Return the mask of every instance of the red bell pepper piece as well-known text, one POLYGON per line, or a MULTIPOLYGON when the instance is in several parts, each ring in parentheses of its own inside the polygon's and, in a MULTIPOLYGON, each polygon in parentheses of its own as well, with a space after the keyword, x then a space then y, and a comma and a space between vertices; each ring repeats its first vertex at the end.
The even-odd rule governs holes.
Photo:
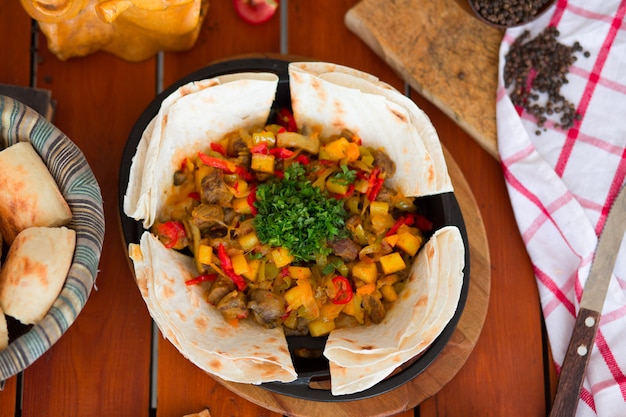
POLYGON ((183 224, 177 221, 169 221, 157 225, 157 234, 161 237, 166 239, 164 244, 166 248, 171 248, 175 247, 179 240, 186 237, 186 231, 183 224))
POLYGON ((245 279, 240 275, 235 273, 233 269, 232 263, 230 258, 226 252, 224 245, 220 243, 218 250, 218 257, 220 261, 223 270, 226 274, 233 282, 236 286, 239 291, 243 291, 246 287, 245 279))
POLYGON ((369 201, 374 201, 383 185, 384 179, 380 175, 380 171, 378 168, 374 168, 370 174, 368 181, 368 190, 366 194, 369 201))
POLYGON ((266 142, 261 142, 249 149, 251 153, 263 154, 267 154, 268 152, 268 146, 266 142))
POLYGON ((219 274, 215 273, 210 273, 212 274, 202 274, 192 279, 185 282, 186 285, 190 286, 199 284, 203 282, 208 281, 212 282, 216 280, 219 274))
POLYGON ((200 159, 205 165, 213 167, 224 171, 227 173, 231 174, 235 172, 236 166, 231 162, 224 159, 209 156, 201 152, 197 152, 200 159))
POLYGON ((257 212, 256 205, 255 207, 256 197, 256 185, 252 185, 249 195, 247 197, 247 202, 251 209, 252 216, 256 216, 257 212))
POLYGON ((284 127, 287 131, 292 132, 297 132, 297 125, 294 117, 292 113, 289 109, 285 108, 278 109, 277 118, 277 124, 284 127))
POLYGON ((251 181, 255 179, 255 176, 243 167, 237 166, 235 169, 235 173, 241 178, 247 181, 251 181))
POLYGON ((273 148, 269 150, 269 153, 274 156, 281 159, 286 159, 292 157, 295 153, 295 152, 283 147, 276 147, 278 148, 273 148))
POLYGON ((300 154, 293 160, 303 165, 306 165, 310 163, 310 161, 308 157, 306 155, 300 154))
POLYGON ((353 296, 353 292, 352 287, 349 281, 346 277, 340 276, 332 278, 332 282, 336 289, 336 295, 330 300, 335 304, 346 304, 352 300, 353 296))
POLYGON ((211 151, 212 150, 224 156, 228 155, 224 146, 218 143, 213 142, 213 143, 210 144, 211 151))
POLYGON ((187 197, 190 198, 191 198, 197 201, 200 201, 201 197, 199 193, 194 191, 189 193, 188 193, 187 197))
POLYGON ((275 169, 274 174, 275 176, 281 179, 285 178, 284 177, 284 171, 276 170, 275 169))

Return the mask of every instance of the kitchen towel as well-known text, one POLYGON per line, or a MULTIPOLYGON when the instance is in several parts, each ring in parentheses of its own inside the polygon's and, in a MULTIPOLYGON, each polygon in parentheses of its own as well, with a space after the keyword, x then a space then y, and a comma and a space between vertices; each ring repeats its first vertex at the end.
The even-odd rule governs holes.
MULTIPOLYGON (((558 372, 567 348, 583 291, 599 236, 612 203, 625 181, 626 167, 626 0, 558 0, 547 13, 532 23, 506 30, 499 52, 499 76, 496 111, 500 159, 510 198, 520 232, 532 261, 553 356, 558 372), (577 40, 582 47, 567 75, 568 83, 561 88, 561 94, 576 107, 579 116, 570 129, 559 128, 557 114, 549 115, 544 127, 539 127, 535 117, 511 100, 512 87, 506 88, 503 81, 506 55, 514 41, 528 29, 532 38, 554 25, 559 31, 557 42, 571 47, 577 40)), ((622 243, 614 270, 578 405, 577 416, 626 416, 626 243, 622 243)))

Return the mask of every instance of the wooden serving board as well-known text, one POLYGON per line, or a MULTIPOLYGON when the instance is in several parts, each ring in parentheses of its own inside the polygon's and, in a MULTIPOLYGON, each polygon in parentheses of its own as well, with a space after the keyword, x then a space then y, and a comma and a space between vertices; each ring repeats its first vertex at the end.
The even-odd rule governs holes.
POLYGON ((296 417, 379 417, 393 415, 413 408, 436 393, 453 378, 466 361, 477 341, 483 326, 488 307, 490 288, 490 257, 484 224, 478 207, 470 188, 458 166, 449 153, 444 149, 446 159, 457 199, 465 221, 470 249, 470 284, 466 304, 458 324, 447 345, 431 365, 413 380, 389 392, 367 399, 345 402, 317 402, 295 398, 275 393, 253 385, 228 382, 218 379, 221 384, 237 394, 259 405, 281 414, 296 417))
POLYGON ((504 32, 481 22, 472 13, 466 0, 362 0, 345 14, 346 26, 359 37, 413 88, 455 121, 491 155, 498 159, 496 133, 496 97, 499 48, 504 32))

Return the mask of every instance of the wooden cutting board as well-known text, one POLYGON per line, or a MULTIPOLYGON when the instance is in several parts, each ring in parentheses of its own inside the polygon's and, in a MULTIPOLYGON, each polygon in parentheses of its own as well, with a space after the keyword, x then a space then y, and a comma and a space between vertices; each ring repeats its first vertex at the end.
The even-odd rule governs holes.
POLYGON ((348 28, 358 36, 389 65, 414 89, 454 120, 488 152, 498 159, 496 133, 496 97, 499 47, 505 31, 484 24, 473 15, 466 0, 363 0, 346 12, 345 21, 348 28))

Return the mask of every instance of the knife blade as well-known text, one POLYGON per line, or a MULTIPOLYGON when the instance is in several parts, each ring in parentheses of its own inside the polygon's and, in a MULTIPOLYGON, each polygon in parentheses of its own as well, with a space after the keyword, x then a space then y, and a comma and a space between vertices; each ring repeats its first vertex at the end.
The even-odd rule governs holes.
POLYGON ((626 228, 626 187, 622 187, 610 210, 599 240, 588 277, 584 287, 579 310, 572 334, 561 369, 554 402, 549 417, 561 417, 574 416, 578 405, 580 392, 596 336, 602 310, 616 260, 626 228))

